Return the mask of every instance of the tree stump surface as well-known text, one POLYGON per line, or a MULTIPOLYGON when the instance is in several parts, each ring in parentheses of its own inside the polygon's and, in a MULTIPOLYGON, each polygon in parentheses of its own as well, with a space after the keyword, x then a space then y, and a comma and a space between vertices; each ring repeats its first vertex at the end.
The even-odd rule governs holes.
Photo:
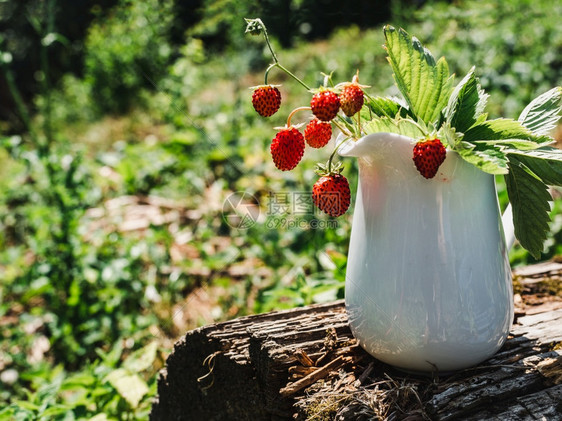
POLYGON ((551 261, 514 270, 515 301, 516 305, 515 321, 507 341, 497 354, 480 365, 445 376, 436 373, 431 377, 421 377, 401 372, 375 359, 361 348, 351 334, 343 301, 248 316, 199 328, 189 332, 176 343, 158 379, 158 392, 150 416, 150 420, 235 420, 369 420, 373 419, 410 420, 562 420, 562 263, 551 261))

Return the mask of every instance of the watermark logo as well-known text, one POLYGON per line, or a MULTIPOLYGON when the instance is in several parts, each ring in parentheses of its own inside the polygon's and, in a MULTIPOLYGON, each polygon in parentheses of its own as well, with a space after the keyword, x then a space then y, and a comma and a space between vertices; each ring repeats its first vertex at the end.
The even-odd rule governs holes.
POLYGON ((293 191, 289 192, 270 192, 264 199, 266 203, 261 203, 251 194, 244 192, 237 192, 228 196, 223 205, 223 217, 229 226, 239 229, 249 229, 258 222, 263 223, 267 228, 276 230, 285 229, 314 229, 334 229, 338 227, 338 221, 334 219, 328 219, 324 216, 320 217, 320 211, 314 206, 311 191, 293 191))
POLYGON ((276 230, 283 229, 299 229, 303 230, 312 229, 314 230, 319 229, 334 229, 338 227, 338 220, 313 219, 307 220, 308 219, 298 218, 291 216, 274 216, 267 218, 265 225, 267 228, 276 230))
POLYGON ((235 192, 227 197, 223 204, 223 218, 229 226, 239 229, 249 229, 257 222, 260 215, 260 209, 258 200, 252 195, 246 192, 235 192))

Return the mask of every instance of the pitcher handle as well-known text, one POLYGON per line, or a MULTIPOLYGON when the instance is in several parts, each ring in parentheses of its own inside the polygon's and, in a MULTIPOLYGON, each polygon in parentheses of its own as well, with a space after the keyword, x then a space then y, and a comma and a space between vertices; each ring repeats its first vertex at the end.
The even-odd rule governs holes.
POLYGON ((506 243, 507 250, 511 249, 515 241, 515 236, 513 220, 513 214, 512 207, 509 202, 502 216, 502 222, 506 243))

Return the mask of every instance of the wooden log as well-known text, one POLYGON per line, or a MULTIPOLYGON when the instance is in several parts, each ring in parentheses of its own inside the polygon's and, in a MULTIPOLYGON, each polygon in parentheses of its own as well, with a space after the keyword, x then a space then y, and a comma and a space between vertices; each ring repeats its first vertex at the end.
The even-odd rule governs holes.
POLYGON ((328 419, 347 420, 374 419, 501 420, 562 419, 562 297, 545 291, 544 283, 562 279, 562 264, 554 262, 514 270, 515 279, 523 286, 516 321, 504 346, 494 357, 476 367, 458 372, 446 377, 417 377, 400 372, 370 356, 358 346, 350 331, 343 301, 245 317, 192 330, 177 342, 158 381, 158 395, 152 407, 151 420, 285 420, 328 419), (536 301, 537 290, 541 294, 542 302, 536 301))

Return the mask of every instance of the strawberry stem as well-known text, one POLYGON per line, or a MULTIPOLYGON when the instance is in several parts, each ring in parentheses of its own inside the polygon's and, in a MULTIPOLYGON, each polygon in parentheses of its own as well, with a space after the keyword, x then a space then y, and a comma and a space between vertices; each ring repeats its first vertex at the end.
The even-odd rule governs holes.
POLYGON ((259 18, 255 20, 262 30, 268 47, 275 63, 279 63, 276 55, 271 45, 267 31, 265 24, 259 18))
POLYGON ((273 68, 277 66, 277 62, 276 64, 275 62, 268 66, 268 67, 265 72, 264 77, 264 85, 268 85, 268 77, 269 71, 273 68))
POLYGON ((278 67, 290 76, 303 86, 303 87, 309 91, 312 89, 307 85, 300 79, 290 71, 283 66, 279 63, 278 62, 276 63, 277 67, 278 67))
POLYGON ((310 107, 302 106, 304 107, 299 107, 293 110, 289 115, 287 119, 287 127, 291 127, 291 124, 290 124, 292 116, 295 114, 300 111, 307 110, 311 110, 311 107, 310 107))
POLYGON ((342 144, 349 139, 349 137, 345 137, 334 149, 331 154, 328 161, 327 170, 328 174, 331 174, 332 172, 331 168, 332 166, 332 161, 335 154, 342 144))
POLYGON ((265 26, 261 19, 256 19, 255 21, 259 26, 263 32, 265 40, 274 61, 266 70, 264 79, 264 84, 267 85, 268 73, 273 67, 277 67, 286 73, 294 79, 299 83, 306 89, 310 91, 312 89, 308 86, 300 79, 290 71, 282 65, 280 63, 274 51, 272 46, 265 26))
POLYGON ((335 86, 332 78, 333 72, 333 70, 330 74, 326 74, 322 72, 320 73, 324 76, 323 83, 323 87, 327 88, 330 87, 334 88, 337 86, 335 86))
POLYGON ((332 122, 340 131, 348 137, 353 137, 353 134, 348 131, 346 127, 345 127, 340 124, 334 119, 332 122))

